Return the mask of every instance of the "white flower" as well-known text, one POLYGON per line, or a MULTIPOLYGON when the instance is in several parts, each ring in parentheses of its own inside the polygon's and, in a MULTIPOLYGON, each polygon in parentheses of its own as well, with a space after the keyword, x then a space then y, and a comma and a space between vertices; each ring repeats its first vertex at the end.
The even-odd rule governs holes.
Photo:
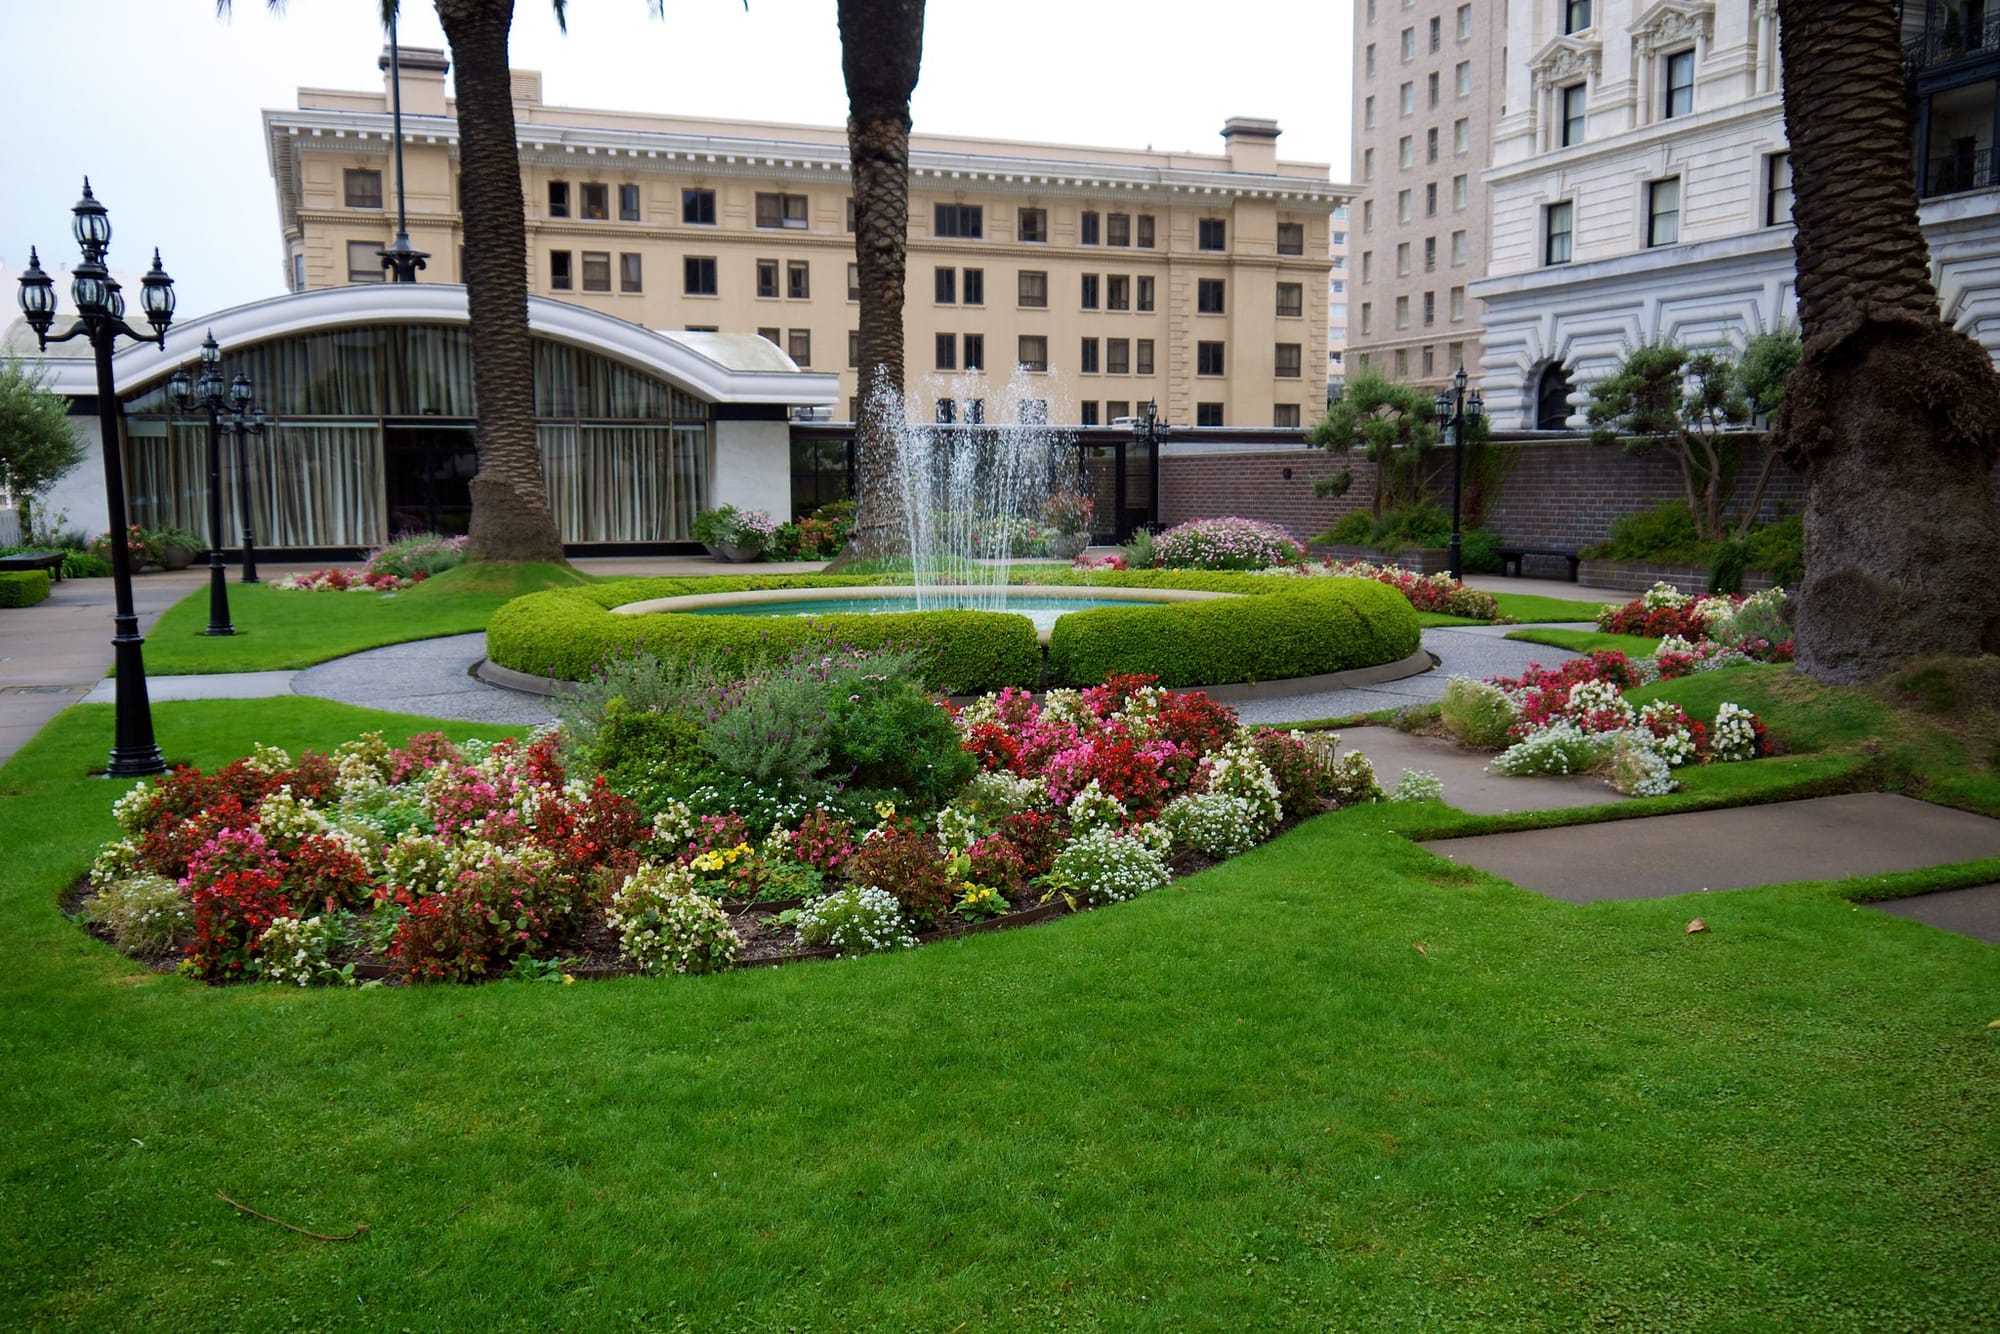
POLYGON ((1441 781, 1435 773, 1430 771, 1404 769, 1391 799, 1396 802, 1443 801, 1443 789, 1441 781))

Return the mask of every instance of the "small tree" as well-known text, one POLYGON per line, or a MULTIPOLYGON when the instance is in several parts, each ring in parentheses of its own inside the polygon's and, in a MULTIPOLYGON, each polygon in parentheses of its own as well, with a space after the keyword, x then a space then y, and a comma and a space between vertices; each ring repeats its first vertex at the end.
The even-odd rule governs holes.
MULTIPOLYGON (((1587 414, 1593 440, 1600 444, 1622 439, 1630 451, 1659 448, 1676 462, 1699 536, 1706 541, 1722 540, 1737 443, 1724 435, 1729 428, 1749 422, 1751 412, 1734 359, 1720 351, 1693 352, 1665 342, 1635 348, 1614 373, 1592 384, 1587 414)), ((1738 537, 1754 521, 1756 502, 1738 519, 1738 537)))
POLYGON ((12 495, 20 510, 24 533, 32 525, 32 501, 82 462, 85 452, 68 422, 66 399, 46 389, 46 377, 42 369, 11 361, 0 362, 0 489, 12 495))
MULTIPOLYGON (((1391 381, 1377 372, 1367 369, 1350 380, 1342 398, 1330 406, 1325 417, 1308 432, 1309 442, 1342 457, 1357 449, 1376 467, 1370 514, 1379 521, 1385 510, 1422 496, 1421 451, 1439 441, 1432 395, 1416 387, 1391 381)), ((1343 468, 1339 473, 1315 482, 1316 496, 1344 496, 1354 483, 1351 469, 1343 468)))

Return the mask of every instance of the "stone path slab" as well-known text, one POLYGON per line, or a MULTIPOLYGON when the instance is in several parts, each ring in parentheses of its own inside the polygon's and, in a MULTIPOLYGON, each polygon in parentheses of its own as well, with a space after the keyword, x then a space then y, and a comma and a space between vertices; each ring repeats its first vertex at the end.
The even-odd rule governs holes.
POLYGON ((1870 905, 1884 912, 2000 946, 2000 883, 1986 885, 1921 895, 1870 905))
MULTIPOLYGON (((148 674, 147 693, 152 702, 200 700, 269 698, 293 693, 292 684, 298 673, 292 670, 171 676, 148 674)), ((115 703, 116 681, 108 678, 97 683, 80 701, 86 703, 115 703)))
POLYGON ((1838 879, 1957 863, 2000 855, 2000 821, 1891 794, 1865 793, 1710 811, 1650 817, 1563 828, 1433 841, 1423 844, 1430 851, 1558 899, 1576 903, 1657 897, 1803 880, 1838 879))
POLYGON ((1507 777, 1486 771, 1492 754, 1468 749, 1449 739, 1409 734, 1383 725, 1341 728, 1341 751, 1358 750, 1368 756, 1384 789, 1393 789, 1404 770, 1429 770, 1441 779, 1444 803, 1467 813, 1489 815, 1602 805, 1628 800, 1596 777, 1507 777))
POLYGON ((544 698, 490 686, 469 674, 485 654, 485 635, 479 632, 393 645, 340 658, 298 672, 291 686, 294 692, 366 707, 461 721, 532 726, 550 723, 555 717, 544 698))

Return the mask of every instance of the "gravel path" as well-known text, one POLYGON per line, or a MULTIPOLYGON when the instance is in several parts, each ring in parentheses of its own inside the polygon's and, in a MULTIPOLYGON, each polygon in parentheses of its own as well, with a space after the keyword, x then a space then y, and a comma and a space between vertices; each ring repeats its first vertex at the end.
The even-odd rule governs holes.
MULTIPOLYGON (((389 646, 359 653, 299 672, 291 684, 294 692, 362 706, 462 721, 531 725, 552 721, 553 715, 541 698, 488 685, 469 674, 484 654, 484 635, 476 633, 389 646)), ((1440 667, 1421 675, 1367 687, 1246 702, 1235 706, 1243 722, 1284 723, 1346 716, 1439 699, 1450 675, 1517 675, 1531 662, 1554 664, 1574 655, 1556 648, 1506 640, 1507 626, 1433 628, 1423 632, 1423 646, 1440 659, 1440 667)))

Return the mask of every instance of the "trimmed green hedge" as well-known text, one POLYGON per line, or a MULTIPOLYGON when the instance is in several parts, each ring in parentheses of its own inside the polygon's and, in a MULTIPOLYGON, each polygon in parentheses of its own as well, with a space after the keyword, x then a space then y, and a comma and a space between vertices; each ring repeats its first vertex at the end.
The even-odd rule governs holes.
POLYGON ((861 587, 901 581, 879 576, 755 576, 620 580, 530 594, 502 606, 487 628, 488 655, 495 664, 536 675, 577 681, 613 652, 641 650, 665 657, 724 656, 748 664, 770 660, 802 644, 831 638, 860 648, 888 644, 921 646, 928 686, 953 693, 973 693, 1007 686, 1092 685, 1114 672, 1146 672, 1175 687, 1284 679, 1394 662, 1416 651, 1421 640, 1417 616, 1400 592, 1374 581, 1187 571, 1082 572, 1055 567, 1017 569, 1014 581, 1048 586, 1166 588, 1235 593, 1242 597, 1159 606, 1102 608, 1063 616, 1050 637, 1045 680, 1041 648, 1027 619, 1009 614, 963 611, 780 617, 675 614, 613 615, 609 609, 635 601, 695 594, 811 587, 861 587))
POLYGON ((33 570, 0 572, 0 608, 32 606, 48 598, 51 590, 51 582, 47 570, 33 570))

